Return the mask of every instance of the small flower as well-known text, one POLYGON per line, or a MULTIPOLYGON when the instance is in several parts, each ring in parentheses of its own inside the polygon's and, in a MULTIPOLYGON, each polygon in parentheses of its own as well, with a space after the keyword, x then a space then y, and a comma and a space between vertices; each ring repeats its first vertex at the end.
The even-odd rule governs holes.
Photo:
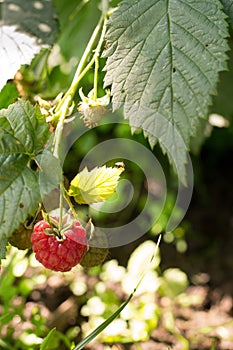
MULTIPOLYGON (((35 99, 39 106, 41 113, 45 117, 47 122, 55 122, 59 119, 60 113, 60 111, 56 112, 57 107, 61 102, 63 97, 63 93, 61 93, 57 95, 57 96, 53 101, 49 101, 43 100, 40 96, 36 96, 35 99)), ((71 115, 73 111, 74 105, 74 101, 69 108, 67 112, 67 117, 71 115)))
POLYGON ((78 111, 82 114, 80 118, 82 119, 85 125, 89 128, 91 128, 97 126, 103 115, 105 115, 108 111, 106 107, 109 104, 110 100, 110 90, 108 90, 104 96, 100 98, 94 98, 94 90, 92 89, 89 93, 87 97, 83 94, 82 88, 80 88, 79 91, 80 98, 83 100, 79 104, 78 111))

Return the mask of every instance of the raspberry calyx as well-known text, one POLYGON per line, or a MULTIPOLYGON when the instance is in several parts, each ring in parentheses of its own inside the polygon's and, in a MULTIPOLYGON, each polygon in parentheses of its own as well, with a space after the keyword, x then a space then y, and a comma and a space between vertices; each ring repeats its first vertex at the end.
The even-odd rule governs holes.
POLYGON ((87 249, 87 245, 86 230, 82 227, 78 221, 74 221, 67 229, 62 230, 62 235, 57 235, 55 230, 46 220, 40 220, 35 226, 31 237, 32 247, 35 254, 37 260, 41 263, 47 268, 52 270, 57 271, 65 272, 71 270, 71 268, 77 265, 82 259, 87 249))

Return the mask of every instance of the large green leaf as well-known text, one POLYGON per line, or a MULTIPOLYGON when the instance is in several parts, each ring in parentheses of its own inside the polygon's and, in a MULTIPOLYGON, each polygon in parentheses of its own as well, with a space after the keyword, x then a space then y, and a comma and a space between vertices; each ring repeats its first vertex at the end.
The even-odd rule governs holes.
POLYGON ((215 93, 218 76, 218 72, 226 69, 227 51, 228 47, 226 38, 228 35, 226 17, 222 10, 222 6, 219 0, 140 0, 136 1, 128 0, 123 0, 109 21, 109 28, 107 34, 107 50, 104 56, 108 57, 106 67, 105 86, 112 85, 113 109, 124 106, 124 114, 129 120, 132 130, 142 128, 152 147, 158 139, 160 144, 178 170, 183 181, 185 177, 186 149, 189 145, 191 136, 195 134, 200 118, 206 117, 208 107, 211 101, 211 95, 215 93))
POLYGON ((0 7, 0 55, 1 59, 0 74, 0 91, 7 81, 7 80, 13 78, 16 72, 22 64, 29 64, 35 55, 40 51, 42 47, 46 47, 54 42, 57 29, 53 4, 52 0, 42 0, 38 1, 24 0, 4 0, 0 7))
POLYGON ((25 221, 29 214, 34 214, 42 195, 47 193, 57 186, 61 178, 61 170, 58 159, 57 161, 48 150, 44 150, 44 145, 47 141, 49 136, 48 126, 38 107, 34 107, 28 102, 19 100, 19 101, 0 111, 0 236, 5 235, 9 237, 14 230, 18 227, 21 222, 25 221), (38 168, 31 166, 33 160, 38 163, 38 168), (56 172, 52 178, 52 170, 56 172))

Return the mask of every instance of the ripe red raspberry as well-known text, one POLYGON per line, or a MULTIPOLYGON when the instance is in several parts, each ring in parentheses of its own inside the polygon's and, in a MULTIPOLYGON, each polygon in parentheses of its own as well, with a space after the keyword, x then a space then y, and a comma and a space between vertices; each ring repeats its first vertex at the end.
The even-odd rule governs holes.
POLYGON ((46 268, 57 271, 65 272, 69 270, 80 262, 85 253, 87 248, 87 244, 86 231, 83 227, 81 227, 79 222, 74 222, 72 227, 66 230, 63 234, 63 239, 59 239, 53 234, 49 234, 43 229, 51 229, 49 223, 44 220, 40 220, 34 227, 34 230, 31 237, 32 247, 35 253, 36 259, 43 264, 46 268))

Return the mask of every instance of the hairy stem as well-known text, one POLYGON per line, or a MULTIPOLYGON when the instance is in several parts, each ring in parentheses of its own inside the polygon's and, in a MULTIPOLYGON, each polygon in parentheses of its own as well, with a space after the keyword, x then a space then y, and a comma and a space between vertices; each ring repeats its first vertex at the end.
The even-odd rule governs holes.
MULTIPOLYGON (((72 82, 70 87, 60 102, 57 106, 55 111, 58 118, 58 122, 55 133, 54 138, 54 149, 53 153, 55 157, 59 159, 59 152, 60 146, 64 125, 65 119, 68 113, 70 107, 72 103, 74 95, 78 87, 79 83, 95 62, 95 75, 94 84, 95 98, 97 98, 98 71, 99 65, 98 61, 102 44, 103 44, 104 38, 106 31, 106 26, 107 16, 102 14, 98 23, 88 43, 81 59, 78 66, 72 82), (100 38, 91 60, 85 67, 85 64, 91 52, 99 34, 100 38), (100 34, 101 28, 102 30, 101 34, 100 34)), ((72 211, 75 215, 75 211, 72 204, 69 199, 65 194, 63 183, 60 183, 60 209, 59 232, 62 228, 63 204, 63 200, 64 196, 72 211)))

